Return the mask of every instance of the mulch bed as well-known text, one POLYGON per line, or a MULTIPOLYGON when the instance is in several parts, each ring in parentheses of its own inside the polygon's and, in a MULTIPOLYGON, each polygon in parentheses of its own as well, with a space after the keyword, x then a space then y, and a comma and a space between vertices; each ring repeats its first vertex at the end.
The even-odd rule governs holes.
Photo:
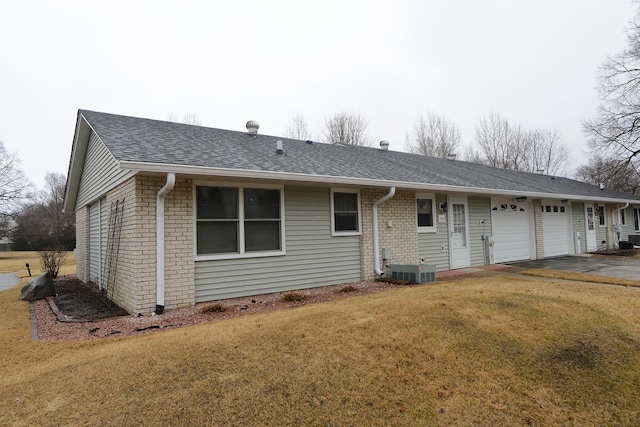
POLYGON ((41 340, 56 341, 66 341, 89 340, 108 337, 123 337, 142 334, 222 319, 327 301, 354 296, 364 295, 398 287, 400 285, 384 282, 362 282, 320 287, 295 291, 296 297, 290 298, 289 292, 276 293, 229 299, 214 302, 200 303, 194 306, 166 311, 161 315, 132 316, 115 306, 110 306, 103 301, 101 292, 95 287, 84 283, 73 276, 66 276, 56 279, 55 284, 58 295, 54 298, 50 298, 59 312, 55 313, 48 300, 38 300, 33 303, 34 314, 37 321, 37 338, 41 340))
POLYGON ((610 255, 614 256, 633 257, 640 254, 640 249, 611 249, 607 250, 603 250, 590 253, 597 255, 610 255))

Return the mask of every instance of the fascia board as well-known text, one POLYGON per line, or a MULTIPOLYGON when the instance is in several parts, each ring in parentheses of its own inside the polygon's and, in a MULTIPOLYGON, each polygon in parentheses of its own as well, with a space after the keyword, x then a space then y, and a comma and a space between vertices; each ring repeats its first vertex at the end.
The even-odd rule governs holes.
POLYGON ((78 112, 76 127, 74 134, 65 190, 65 194, 63 204, 63 212, 67 213, 75 211, 75 204, 77 197, 87 149, 89 137, 91 132, 91 128, 82 114, 78 112))
POLYGON ((436 184, 380 180, 362 178, 282 172, 222 168, 130 161, 121 160, 119 164, 122 169, 139 172, 166 173, 172 172, 178 174, 254 179, 265 179, 281 181, 346 185, 383 188, 394 187, 411 190, 448 192, 494 196, 527 197, 538 199, 565 199, 573 201, 591 201, 615 203, 631 203, 640 204, 640 200, 599 197, 565 194, 531 192, 486 188, 482 188, 436 184))

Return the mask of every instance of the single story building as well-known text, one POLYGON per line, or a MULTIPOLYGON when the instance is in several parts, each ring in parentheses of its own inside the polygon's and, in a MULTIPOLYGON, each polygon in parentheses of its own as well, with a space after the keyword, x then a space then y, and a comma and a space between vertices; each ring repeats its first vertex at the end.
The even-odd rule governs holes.
POLYGON ((133 314, 155 312, 206 301, 374 279, 386 273, 387 265, 426 263, 443 270, 584 252, 617 245, 619 235, 640 234, 640 198, 561 177, 499 169, 478 164, 393 151, 384 142, 377 148, 326 144, 258 134, 257 122, 248 121, 246 133, 80 110, 77 119, 64 202, 64 212, 76 212, 77 242, 77 277, 105 288, 111 299, 133 314))

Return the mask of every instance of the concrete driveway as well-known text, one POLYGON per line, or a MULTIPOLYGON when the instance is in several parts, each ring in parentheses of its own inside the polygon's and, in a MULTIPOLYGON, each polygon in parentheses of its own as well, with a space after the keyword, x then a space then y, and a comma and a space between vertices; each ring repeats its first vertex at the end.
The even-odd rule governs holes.
POLYGON ((3 290, 8 289, 20 283, 20 279, 16 276, 16 273, 0 273, 0 291, 3 290))
POLYGON ((579 256, 566 256, 537 260, 509 263, 509 265, 528 268, 543 268, 568 271, 572 271, 612 277, 616 277, 634 280, 640 280, 640 259, 635 259, 626 257, 599 255, 581 255, 579 256))

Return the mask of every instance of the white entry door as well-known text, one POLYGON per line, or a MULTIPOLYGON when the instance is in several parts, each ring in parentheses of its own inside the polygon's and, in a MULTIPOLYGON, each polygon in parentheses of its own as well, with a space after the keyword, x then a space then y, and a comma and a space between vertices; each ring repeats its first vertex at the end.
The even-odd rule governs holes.
POLYGON ((585 213, 586 235, 586 244, 587 252, 596 251, 597 249, 597 242, 595 226, 595 212, 593 204, 585 204, 585 213))
POLYGON ((448 201, 449 225, 450 268, 455 269, 469 267, 471 263, 470 258, 469 233, 468 226, 468 206, 466 197, 449 197, 448 201))

